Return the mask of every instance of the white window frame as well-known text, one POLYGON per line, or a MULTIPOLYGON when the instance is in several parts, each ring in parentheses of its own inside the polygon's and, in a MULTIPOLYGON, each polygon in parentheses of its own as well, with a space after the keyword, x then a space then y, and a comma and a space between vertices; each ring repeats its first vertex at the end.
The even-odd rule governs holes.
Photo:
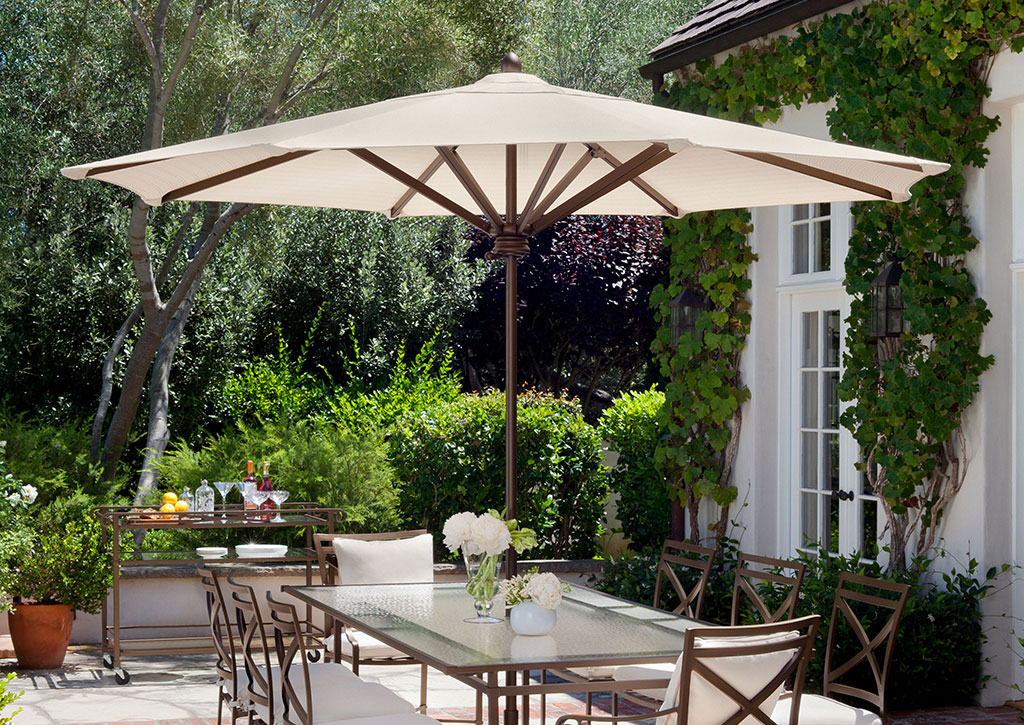
POLYGON ((780 287, 814 284, 825 284, 844 281, 845 273, 845 260, 847 255, 850 235, 852 231, 851 202, 832 202, 829 214, 831 243, 829 269, 824 271, 801 273, 794 273, 794 246, 793 225, 794 205, 780 206, 778 216, 778 237, 780 241, 778 278, 780 287))

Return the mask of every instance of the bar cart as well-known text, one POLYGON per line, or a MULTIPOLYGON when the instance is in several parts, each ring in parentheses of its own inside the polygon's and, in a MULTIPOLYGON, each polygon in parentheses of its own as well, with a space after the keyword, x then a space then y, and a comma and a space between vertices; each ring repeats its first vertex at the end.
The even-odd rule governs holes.
POLYGON ((308 503, 292 503, 282 505, 283 522, 270 521, 270 511, 247 510, 241 505, 231 505, 208 512, 191 511, 176 513, 154 512, 152 508, 139 506, 101 506, 94 510, 101 527, 101 541, 111 546, 112 586, 109 605, 105 602, 101 610, 103 664, 114 672, 116 683, 123 685, 130 681, 130 674, 123 666, 122 661, 125 656, 204 654, 215 652, 209 636, 182 636, 186 631, 209 627, 208 621, 197 624, 127 624, 121 622, 120 583, 121 569, 127 567, 202 563, 218 567, 245 564, 304 563, 306 584, 313 584, 313 565, 316 560, 312 537, 316 528, 332 534, 345 517, 340 509, 327 508, 308 503), (227 557, 203 560, 195 551, 130 551, 122 558, 122 537, 123 533, 162 529, 222 530, 227 529, 265 529, 302 527, 305 531, 305 548, 289 547, 284 555, 268 557, 241 557, 233 552, 227 557), (170 630, 167 636, 126 638, 124 634, 133 630, 170 630))

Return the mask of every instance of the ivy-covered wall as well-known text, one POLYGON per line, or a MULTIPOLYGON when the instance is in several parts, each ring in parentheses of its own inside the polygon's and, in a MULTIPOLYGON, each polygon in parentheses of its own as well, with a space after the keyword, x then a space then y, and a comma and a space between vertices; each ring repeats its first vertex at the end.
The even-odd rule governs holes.
MULTIPOLYGON (((853 207, 854 225, 846 261, 846 290, 853 296, 840 394, 850 405, 841 420, 860 445, 870 481, 882 499, 889 526, 892 567, 906 567, 905 550, 912 543, 921 554, 934 543, 939 520, 964 481, 962 417, 978 391, 980 376, 994 361, 980 352, 980 337, 991 315, 964 266, 964 256, 978 245, 963 212, 966 169, 984 167, 988 153, 984 143, 1000 122, 981 113, 992 57, 1001 50, 1021 51, 1024 5, 1016 0, 899 0, 868 3, 849 13, 822 17, 788 36, 769 39, 735 51, 719 63, 707 60, 678 72, 660 102, 685 110, 756 124, 778 121, 784 107, 834 100, 827 122, 833 139, 950 163, 950 172, 917 183, 909 203, 858 203, 853 207), (891 254, 901 258, 908 333, 881 348, 869 335, 868 287, 891 254)), ((704 461, 722 460, 723 442, 736 438, 741 407, 722 415, 728 407, 745 399, 737 354, 722 357, 714 349, 742 350, 750 319, 734 315, 736 301, 726 295, 703 322, 717 333, 670 350, 665 329, 653 348, 671 377, 664 414, 673 427, 660 456, 670 477, 682 480, 682 499, 709 497, 720 507, 731 502, 735 489, 704 461), (691 481, 679 472, 697 462, 691 481), (708 368, 711 357, 724 363, 708 368), (709 404, 694 408, 695 399, 709 404)), ((708 277, 707 261, 691 253, 694 239, 715 240, 720 259, 752 258, 744 234, 722 235, 734 212, 691 216, 671 228, 673 280, 699 280, 709 292, 723 280, 708 277)), ((719 266, 739 295, 749 286, 745 266, 719 266)), ((652 297, 666 325, 669 289, 652 297)))

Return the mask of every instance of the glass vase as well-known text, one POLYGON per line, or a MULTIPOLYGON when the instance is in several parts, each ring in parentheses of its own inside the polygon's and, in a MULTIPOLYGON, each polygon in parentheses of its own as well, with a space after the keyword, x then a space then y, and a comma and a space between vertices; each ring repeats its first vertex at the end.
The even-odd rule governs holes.
POLYGON ((463 554, 469 578, 466 589, 474 601, 476 616, 464 620, 467 622, 484 624, 496 623, 504 620, 490 615, 494 598, 498 591, 501 569, 504 553, 494 555, 478 554, 463 554))

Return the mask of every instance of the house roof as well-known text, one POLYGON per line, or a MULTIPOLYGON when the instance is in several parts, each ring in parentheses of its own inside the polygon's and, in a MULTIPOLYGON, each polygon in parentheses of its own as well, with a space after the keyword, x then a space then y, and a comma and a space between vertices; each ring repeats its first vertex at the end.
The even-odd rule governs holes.
POLYGON ((641 75, 659 85, 663 75, 715 54, 738 46, 845 4, 851 0, 712 0, 702 10, 649 53, 652 60, 640 68, 641 75))

